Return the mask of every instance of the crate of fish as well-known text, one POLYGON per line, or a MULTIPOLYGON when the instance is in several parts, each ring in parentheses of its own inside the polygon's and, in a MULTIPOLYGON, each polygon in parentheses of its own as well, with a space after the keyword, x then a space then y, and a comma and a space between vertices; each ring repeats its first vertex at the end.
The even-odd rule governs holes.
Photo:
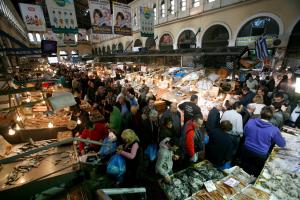
POLYGON ((220 171, 213 167, 212 164, 207 161, 205 161, 176 173, 173 175, 170 183, 166 183, 162 180, 159 181, 159 184, 162 189, 168 198, 170 200, 181 200, 185 199, 189 197, 193 194, 199 191, 203 186, 204 182, 208 181, 209 180, 219 180, 223 178, 224 174, 220 171))

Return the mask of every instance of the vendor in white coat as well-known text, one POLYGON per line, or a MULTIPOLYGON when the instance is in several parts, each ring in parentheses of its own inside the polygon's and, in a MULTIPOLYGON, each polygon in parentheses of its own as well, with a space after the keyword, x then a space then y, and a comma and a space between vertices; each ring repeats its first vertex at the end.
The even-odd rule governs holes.
POLYGON ((168 137, 167 137, 160 142, 159 147, 158 156, 155 169, 157 173, 164 177, 164 180, 169 183, 171 180, 170 176, 172 173, 173 164, 173 160, 178 160, 179 158, 179 156, 173 154, 173 153, 177 148, 177 147, 173 141, 168 137))

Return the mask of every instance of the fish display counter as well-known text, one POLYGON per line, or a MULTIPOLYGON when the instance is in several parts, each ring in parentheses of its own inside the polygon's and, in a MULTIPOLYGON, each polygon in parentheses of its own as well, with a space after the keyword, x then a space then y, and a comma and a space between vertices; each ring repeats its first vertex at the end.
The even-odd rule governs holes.
POLYGON ((276 200, 282 199, 286 199, 293 200, 300 199, 300 151, 299 147, 300 141, 300 130, 293 128, 284 126, 281 132, 286 141, 286 147, 284 148, 274 147, 269 157, 266 162, 264 167, 255 184, 256 187, 261 189, 267 192, 272 197, 270 198, 276 200))
POLYGON ((52 140, 32 141, 25 143, 15 145, 11 145, 10 150, 0 161, 0 196, 18 196, 17 191, 26 191, 26 188, 33 188, 41 191, 52 185, 57 185, 64 181, 77 177, 77 171, 79 170, 78 157, 75 147, 73 145, 72 141, 67 143, 59 143, 57 139, 50 139, 52 140))

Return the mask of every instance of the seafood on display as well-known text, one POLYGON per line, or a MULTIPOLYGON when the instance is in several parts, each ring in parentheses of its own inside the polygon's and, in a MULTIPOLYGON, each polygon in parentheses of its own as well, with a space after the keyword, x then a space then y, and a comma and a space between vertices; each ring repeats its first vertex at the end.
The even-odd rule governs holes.
POLYGON ((166 183, 162 181, 161 180, 160 185, 163 190, 166 194, 170 200, 182 200, 187 198, 193 194, 199 191, 203 186, 204 182, 208 181, 209 180, 219 180, 223 178, 224 174, 212 166, 209 162, 205 161, 193 166, 174 174, 172 177, 172 179, 171 183, 166 183))

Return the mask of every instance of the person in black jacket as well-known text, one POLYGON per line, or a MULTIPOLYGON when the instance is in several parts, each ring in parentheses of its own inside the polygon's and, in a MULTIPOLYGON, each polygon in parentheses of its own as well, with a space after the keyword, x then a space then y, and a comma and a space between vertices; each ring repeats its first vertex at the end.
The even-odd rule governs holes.
POLYGON ((184 113, 184 123, 185 123, 190 120, 195 116, 197 115, 201 116, 202 119, 203 117, 200 107, 197 105, 198 101, 198 96, 196 95, 192 95, 190 99, 190 102, 185 102, 179 105, 179 109, 183 111, 184 113))
POLYGON ((256 94, 254 92, 250 91, 250 89, 246 87, 245 86, 242 90, 243 95, 241 99, 240 98, 240 103, 245 107, 250 103, 251 103, 253 99, 256 94))
POLYGON ((222 103, 216 103, 215 105, 209 112, 206 124, 206 129, 208 132, 208 133, 212 131, 213 129, 218 128, 219 128, 220 124, 220 110, 221 112, 223 108, 222 107, 222 103))
POLYGON ((221 122, 220 127, 211 131, 209 138, 209 142, 206 146, 206 156, 209 161, 213 163, 216 167, 220 167, 224 166, 224 164, 231 161, 233 157, 233 153, 234 147, 232 140, 228 133, 228 132, 232 130, 232 125, 229 120, 225 120, 221 122))
POLYGON ((252 104, 248 104, 246 108, 243 108, 243 111, 241 113, 243 121, 243 128, 251 117, 252 117, 255 110, 255 106, 252 104))

